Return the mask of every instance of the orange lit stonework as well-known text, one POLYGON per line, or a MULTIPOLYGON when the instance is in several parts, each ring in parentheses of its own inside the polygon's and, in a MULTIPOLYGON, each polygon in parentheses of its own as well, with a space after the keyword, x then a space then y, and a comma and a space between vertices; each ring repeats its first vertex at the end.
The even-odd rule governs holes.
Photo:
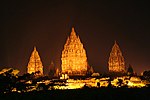
POLYGON ((40 73, 38 74, 42 75, 43 73, 43 66, 39 55, 36 49, 36 47, 34 47, 34 49, 31 55, 27 68, 27 73, 28 73, 32 74, 30 73, 40 71, 40 73))
POLYGON ((83 45, 80 40, 79 36, 76 36, 76 34, 74 28, 72 28, 71 34, 69 38, 68 36, 68 38, 65 45, 64 46, 64 50, 62 52, 62 59, 61 57, 62 65, 61 63, 62 73, 64 74, 68 74, 70 76, 80 75, 83 76, 86 74, 87 70, 87 61, 86 52, 84 48, 83 49, 83 45))
POLYGON ((119 72, 124 73, 125 71, 125 63, 124 59, 122 55, 122 53, 117 43, 116 44, 116 40, 115 43, 113 47, 112 46, 112 51, 111 51, 108 63, 109 65, 109 72, 119 72))

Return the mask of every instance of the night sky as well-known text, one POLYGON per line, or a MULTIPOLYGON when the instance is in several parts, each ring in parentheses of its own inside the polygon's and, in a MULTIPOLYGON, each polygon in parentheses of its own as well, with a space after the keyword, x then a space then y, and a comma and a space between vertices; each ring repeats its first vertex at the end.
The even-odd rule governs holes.
POLYGON ((4 0, 1 3, 1 17, 0 22, 1 26, 0 37, 0 70, 7 67, 11 67, 19 69, 21 74, 25 73, 28 62, 34 46, 36 46, 44 66, 45 73, 52 60, 53 62, 54 60, 55 66, 60 67, 61 61, 61 52, 68 36, 69 36, 71 31, 71 27, 75 27, 75 31, 80 38, 83 44, 87 54, 88 60, 89 65, 93 67, 95 71, 101 73, 107 71, 108 62, 109 54, 113 45, 115 40, 116 40, 119 45, 125 59, 126 67, 131 64, 135 72, 140 73, 144 71, 150 69, 150 26, 150 8, 149 3, 143 0, 132 2, 122 2, 122 0, 115 1, 109 2, 103 2, 106 0, 73 0, 75 1, 67 0, 52 0, 42 1, 34 0, 34 2, 30 2, 33 0, 15 0, 10 1, 4 0))

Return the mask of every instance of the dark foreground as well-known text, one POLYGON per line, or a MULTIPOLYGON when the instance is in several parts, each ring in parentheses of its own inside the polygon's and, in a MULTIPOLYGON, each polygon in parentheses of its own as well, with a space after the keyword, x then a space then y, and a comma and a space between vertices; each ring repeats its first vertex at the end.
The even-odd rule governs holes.
POLYGON ((23 93, 15 93, 1 94, 0 99, 1 100, 56 100, 60 99, 63 100, 67 99, 74 100, 91 100, 91 99, 95 100, 99 99, 100 100, 132 100, 130 99, 139 100, 150 100, 150 88, 133 89, 123 88, 101 88, 99 89, 88 89, 70 90, 58 90, 44 91, 23 93))

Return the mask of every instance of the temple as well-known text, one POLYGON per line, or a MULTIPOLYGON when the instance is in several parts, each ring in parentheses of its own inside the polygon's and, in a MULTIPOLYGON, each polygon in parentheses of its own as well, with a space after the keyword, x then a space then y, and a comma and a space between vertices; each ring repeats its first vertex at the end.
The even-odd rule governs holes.
POLYGON ((32 73, 39 72, 38 75, 43 75, 43 66, 39 55, 37 49, 36 51, 36 47, 34 47, 34 49, 31 55, 27 68, 27 73, 31 73, 30 74, 32 73))
POLYGON ((50 78, 57 77, 59 76, 60 70, 59 69, 55 67, 54 62, 52 61, 49 67, 49 71, 48 75, 50 78))
POLYGON ((62 74, 68 74, 70 76, 82 76, 86 75, 87 71, 87 65, 88 65, 87 61, 86 52, 83 46, 83 45, 80 40, 79 36, 77 36, 75 31, 73 27, 70 35, 70 37, 68 37, 65 45, 64 46, 64 50, 62 52, 61 62, 62 74))
POLYGON ((112 48, 109 59, 108 63, 109 65, 109 72, 113 72, 124 73, 125 71, 125 63, 124 59, 122 55, 122 53, 117 43, 116 44, 116 40, 115 43, 113 47, 112 48))

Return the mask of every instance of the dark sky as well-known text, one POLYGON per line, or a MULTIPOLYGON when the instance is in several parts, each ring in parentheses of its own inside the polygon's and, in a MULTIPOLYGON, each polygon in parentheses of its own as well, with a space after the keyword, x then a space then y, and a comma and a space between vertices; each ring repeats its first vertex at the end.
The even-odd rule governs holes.
POLYGON ((122 0, 115 1, 109 2, 103 2, 106 0, 73 0, 75 1, 67 0, 50 0, 38 2, 40 0, 31 1, 33 0, 15 0, 8 1, 4 0, 1 4, 1 17, 0 22, 1 26, 0 37, 0 69, 7 67, 11 67, 16 68, 20 70, 22 74, 26 72, 26 67, 28 63, 30 56, 34 46, 36 46, 39 53, 43 62, 44 70, 49 66, 52 60, 53 60, 56 66, 60 68, 61 58, 61 52, 69 34, 70 36, 71 27, 74 26, 77 34, 79 35, 82 42, 86 50, 89 64, 98 72, 106 71, 108 63, 109 54, 113 45, 115 40, 116 40, 119 45, 125 59, 126 65, 131 64, 137 73, 150 69, 150 41, 149 37, 150 31, 150 8, 149 3, 143 0, 132 2, 122 2, 122 0))

